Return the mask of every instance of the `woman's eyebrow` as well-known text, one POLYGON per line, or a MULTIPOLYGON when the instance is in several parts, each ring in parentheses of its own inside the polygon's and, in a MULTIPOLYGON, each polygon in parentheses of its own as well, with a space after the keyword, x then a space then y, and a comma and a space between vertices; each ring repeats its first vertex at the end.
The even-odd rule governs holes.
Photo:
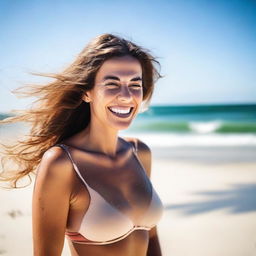
MULTIPOLYGON (((108 80, 108 79, 120 81, 120 79, 118 77, 114 76, 106 75, 108 76, 104 76, 103 79, 103 81, 108 80)), ((133 78, 129 81, 142 81, 142 78, 139 76, 133 78)))
POLYGON ((138 76, 138 77, 133 78, 129 81, 142 81, 142 78, 138 76))

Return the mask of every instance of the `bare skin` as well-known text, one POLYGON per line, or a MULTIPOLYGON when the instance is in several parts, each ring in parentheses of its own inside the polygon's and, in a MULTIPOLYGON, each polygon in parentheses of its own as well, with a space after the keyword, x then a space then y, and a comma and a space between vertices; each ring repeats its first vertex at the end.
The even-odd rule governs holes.
MULTIPOLYGON (((138 111, 142 101, 142 81, 138 78, 142 78, 141 64, 131 56, 124 56, 105 61, 96 76, 94 89, 84 94, 84 100, 91 103, 91 122, 86 129, 62 142, 69 146, 70 152, 82 175, 92 187, 104 196, 106 200, 113 203, 121 211, 133 214, 141 214, 141 206, 150 204, 150 187, 143 177, 146 173, 150 178, 151 166, 151 151, 145 143, 138 141, 138 151, 139 163, 134 155, 129 138, 124 139, 117 136, 119 130, 128 128, 138 111), (108 106, 126 106, 133 107, 133 111, 129 118, 118 118, 109 111, 108 106), (133 211, 125 211, 127 202, 133 206, 133 211), (111 76, 115 78, 105 80, 106 76, 111 76)), ((61 255, 64 243, 65 231, 77 230, 78 226, 90 203, 90 196, 87 190, 75 173, 71 161, 60 147, 52 147, 44 155, 38 168, 33 197, 33 221, 34 255, 39 256, 43 255, 56 256, 61 255)), ((161 252, 158 239, 156 227, 149 231, 141 230, 136 230, 127 237, 118 242, 106 245, 88 245, 69 242, 70 249, 72 255, 101 256, 120 256, 147 256, 151 255, 161 256, 161 252)))

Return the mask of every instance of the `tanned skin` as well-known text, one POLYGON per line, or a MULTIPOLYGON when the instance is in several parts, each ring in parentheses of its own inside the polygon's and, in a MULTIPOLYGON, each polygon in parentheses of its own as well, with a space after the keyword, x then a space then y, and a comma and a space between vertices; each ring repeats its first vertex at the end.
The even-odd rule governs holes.
MULTIPOLYGON (((90 123, 87 128, 62 142, 69 147, 70 152, 80 171, 95 188, 103 195, 107 188, 112 197, 124 195, 121 202, 129 199, 134 209, 140 210, 140 204, 131 187, 140 188, 139 195, 145 202, 149 202, 149 187, 141 173, 144 170, 150 178, 152 157, 150 148, 143 142, 138 139, 138 156, 143 169, 134 157, 131 144, 132 138, 118 138, 118 130, 127 129, 138 112, 142 99, 142 70, 139 61, 130 56, 122 56, 105 61, 96 75, 94 88, 83 96, 85 101, 90 103, 91 115, 90 123), (117 118, 108 108, 112 106, 133 106, 132 115, 128 118, 117 118), (111 167, 112 172, 103 172, 111 167), (120 192, 111 194, 111 190, 120 192), (106 79, 107 75, 115 78, 106 79)), ((33 209, 32 213, 34 256, 60 256, 64 245, 65 231, 71 231, 78 230, 81 218, 86 212, 90 203, 90 196, 88 190, 76 174, 69 158, 62 148, 54 146, 45 152, 37 169, 37 173, 33 195, 33 209)), ((156 227, 149 231, 143 230, 135 230, 129 236, 115 243, 104 245, 92 245, 69 243, 72 256, 121 256, 162 256, 161 252, 156 227)))

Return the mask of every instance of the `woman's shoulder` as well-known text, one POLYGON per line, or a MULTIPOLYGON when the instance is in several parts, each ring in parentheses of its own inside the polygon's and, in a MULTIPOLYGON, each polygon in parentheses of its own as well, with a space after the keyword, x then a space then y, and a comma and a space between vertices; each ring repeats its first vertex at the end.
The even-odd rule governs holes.
POLYGON ((138 153, 145 154, 151 153, 151 149, 150 148, 145 141, 142 140, 136 137, 124 137, 122 138, 129 142, 133 144, 138 151, 138 153))
POLYGON ((138 138, 134 137, 125 137, 124 139, 129 142, 133 143, 136 148, 137 146, 137 154, 148 176, 150 177, 151 173, 151 165, 152 155, 150 147, 142 140, 138 138))
POLYGON ((42 159, 43 162, 46 162, 51 165, 57 165, 61 166, 66 164, 68 161, 67 155, 65 151, 60 147, 56 145, 54 145, 44 152, 42 159))
POLYGON ((56 179, 57 181, 60 177, 62 181, 68 180, 66 181, 68 181, 72 172, 73 167, 71 162, 66 153, 61 147, 54 145, 44 152, 40 163, 37 169, 37 174, 40 178, 44 178, 51 177, 51 179, 56 179))

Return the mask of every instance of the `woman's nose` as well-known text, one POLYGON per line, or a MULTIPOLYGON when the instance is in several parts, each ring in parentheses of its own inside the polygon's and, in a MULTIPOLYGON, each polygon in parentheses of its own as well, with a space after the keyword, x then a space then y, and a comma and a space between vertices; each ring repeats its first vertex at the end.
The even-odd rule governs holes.
POLYGON ((122 86, 119 93, 118 98, 119 100, 126 101, 130 101, 132 98, 131 93, 128 87, 129 86, 122 86))

